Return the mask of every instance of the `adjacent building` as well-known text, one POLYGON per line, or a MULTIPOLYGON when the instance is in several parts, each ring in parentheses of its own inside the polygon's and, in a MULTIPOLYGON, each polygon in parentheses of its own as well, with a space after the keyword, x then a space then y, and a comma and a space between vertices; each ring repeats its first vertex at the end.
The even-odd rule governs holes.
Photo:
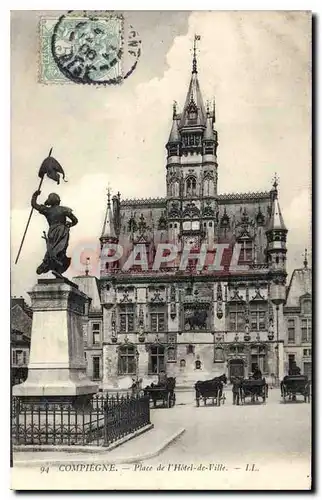
POLYGON ((32 314, 31 310, 22 297, 18 298, 15 297, 11 299, 11 327, 10 344, 11 366, 11 384, 13 385, 18 384, 26 380, 28 372, 28 368, 31 336, 32 314))
POLYGON ((85 355, 87 366, 87 373, 89 378, 94 381, 102 381, 103 367, 102 351, 103 345, 103 311, 99 291, 99 280, 94 276, 90 276, 87 270, 84 276, 74 277, 73 281, 78 285, 80 290, 87 295, 91 299, 87 307, 84 323, 84 339, 85 355))
POLYGON ((311 362, 312 358, 312 271, 308 266, 307 254, 305 255, 303 268, 294 270, 287 290, 286 303, 284 309, 285 334, 284 344, 285 348, 286 364, 285 370, 287 371, 291 363, 295 361, 297 366, 301 368, 301 373, 307 375, 311 380, 312 366, 311 362))

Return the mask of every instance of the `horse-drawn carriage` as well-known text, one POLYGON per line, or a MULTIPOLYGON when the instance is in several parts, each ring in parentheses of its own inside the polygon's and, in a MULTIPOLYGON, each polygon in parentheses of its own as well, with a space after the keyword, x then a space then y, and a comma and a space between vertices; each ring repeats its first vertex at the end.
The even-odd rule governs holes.
POLYGON ((259 397, 261 398, 263 403, 265 403, 268 396, 268 385, 266 382, 265 378, 251 379, 236 378, 232 380, 233 384, 232 390, 233 394, 233 404, 239 405, 240 403, 243 404, 246 402, 246 398, 250 397, 252 403, 259 401, 259 397))
POLYGON ((281 396, 285 404, 287 397, 289 400, 296 401, 296 395, 298 394, 304 396, 304 402, 310 402, 310 383, 307 376, 301 375, 291 375, 285 376, 281 384, 281 396))
POLYGON ((176 379, 173 377, 167 377, 164 384, 154 384, 154 383, 144 388, 144 395, 148 395, 150 399, 153 403, 153 407, 157 407, 157 402, 161 401, 163 406, 169 408, 173 407, 175 404, 176 398, 174 390, 175 389, 176 379))
POLYGON ((200 401, 202 398, 205 407, 207 403, 207 399, 211 399, 213 405, 220 406, 220 402, 225 403, 225 395, 223 389, 223 385, 227 383, 227 379, 226 375, 221 375, 220 377, 216 377, 213 379, 205 381, 200 381, 196 382, 195 386, 196 396, 196 404, 198 408, 200 405, 200 401))

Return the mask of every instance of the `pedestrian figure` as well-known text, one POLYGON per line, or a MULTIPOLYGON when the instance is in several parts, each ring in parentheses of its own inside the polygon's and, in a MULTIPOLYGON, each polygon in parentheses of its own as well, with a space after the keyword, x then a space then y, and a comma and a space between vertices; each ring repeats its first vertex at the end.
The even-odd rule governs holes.
POLYGON ((158 379, 158 385, 162 386, 166 385, 167 379, 167 378, 166 374, 164 370, 160 371, 158 379))
POLYGON ((252 377, 254 380, 258 380, 262 379, 262 373, 257 364, 254 369, 254 371, 252 377))

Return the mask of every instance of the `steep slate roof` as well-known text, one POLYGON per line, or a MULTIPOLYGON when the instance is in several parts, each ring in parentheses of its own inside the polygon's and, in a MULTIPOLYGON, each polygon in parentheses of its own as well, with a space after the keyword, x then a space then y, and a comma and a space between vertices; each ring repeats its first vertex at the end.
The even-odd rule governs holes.
POLYGON ((273 203, 272 212, 268 229, 270 230, 275 229, 286 230, 286 228, 281 212, 280 206, 277 198, 276 196, 273 203))
POLYGON ((170 133, 168 141, 168 143, 172 142, 173 143, 179 143, 180 141, 180 137, 178 127, 178 119, 175 115, 173 118, 173 120, 172 127, 170 133))
POLYGON ((181 129, 187 125, 189 126, 187 118, 188 118, 188 113, 191 106, 197 109, 197 119, 195 125, 200 126, 200 125, 205 126, 206 124, 206 113, 198 79, 197 61, 196 52, 196 47, 194 44, 194 51, 192 63, 192 70, 190 82, 184 106, 182 113, 180 117, 180 123, 179 128, 181 129))
POLYGON ((300 297, 306 294, 312 294, 312 270, 309 268, 304 268, 302 269, 297 269, 293 271, 290 283, 287 292, 286 307, 300 307, 300 297))
POLYGON ((17 304, 11 308, 11 330, 15 330, 21 333, 30 338, 31 336, 32 320, 28 314, 17 304))
POLYGON ((102 232, 101 236, 103 237, 115 239, 116 238, 116 234, 114 226, 113 216, 111 207, 110 198, 110 192, 108 192, 108 200, 104 223, 103 225, 102 232))
POLYGON ((72 281, 79 286, 79 290, 87 295, 91 299, 90 311, 95 312, 101 312, 101 304, 100 297, 98 289, 98 279, 94 276, 88 276, 84 275, 82 276, 74 277, 72 281))

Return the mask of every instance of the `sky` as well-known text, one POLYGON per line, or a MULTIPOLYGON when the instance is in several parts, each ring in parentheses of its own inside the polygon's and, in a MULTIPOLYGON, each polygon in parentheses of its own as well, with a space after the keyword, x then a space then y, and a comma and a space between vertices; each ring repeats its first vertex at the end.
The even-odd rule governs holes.
MULTIPOLYGON (((165 147, 171 126, 173 100, 177 100, 179 112, 184 102, 191 74, 191 51, 194 35, 200 35, 198 55, 198 75, 204 101, 216 99, 216 126, 219 136, 218 159, 218 193, 269 191, 275 171, 279 179, 279 199, 284 219, 288 229, 288 272, 290 276, 294 268, 302 267, 304 247, 311 249, 311 22, 309 13, 273 11, 161 12, 124 12, 126 19, 139 33, 142 40, 142 53, 136 69, 122 85, 98 88, 77 84, 45 85, 38 83, 39 53, 38 17, 50 13, 33 11, 13 11, 11 15, 11 281, 12 295, 25 296, 36 282, 35 268, 41 263, 45 250, 45 243, 41 236, 48 224, 37 212, 33 215, 19 262, 14 263, 30 210, 30 199, 39 182, 37 175, 40 164, 52 146, 54 155, 64 168, 68 182, 58 186, 51 180, 45 178, 40 199, 42 203, 50 192, 55 191, 61 196, 62 204, 72 208, 80 223, 71 230, 69 253, 73 259, 73 265, 65 275, 70 278, 84 272, 78 257, 82 249, 96 249, 105 214, 107 187, 111 187, 113 193, 120 191, 122 198, 165 196, 165 147)), ((50 11, 51 17, 57 13, 50 11)))

